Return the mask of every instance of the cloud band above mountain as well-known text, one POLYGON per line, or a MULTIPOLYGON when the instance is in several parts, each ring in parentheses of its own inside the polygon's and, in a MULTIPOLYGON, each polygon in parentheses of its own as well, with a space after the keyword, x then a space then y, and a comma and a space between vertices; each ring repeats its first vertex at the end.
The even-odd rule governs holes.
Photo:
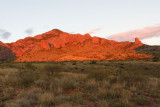
POLYGON ((97 28, 93 29, 87 32, 88 34, 92 34, 100 30, 102 30, 102 28, 97 28))
POLYGON ((153 27, 148 27, 143 29, 139 29, 130 31, 117 34, 109 36, 108 39, 119 41, 132 41, 136 38, 134 37, 137 37, 141 39, 145 39, 151 37, 157 36, 160 35, 160 26, 155 26, 153 27))

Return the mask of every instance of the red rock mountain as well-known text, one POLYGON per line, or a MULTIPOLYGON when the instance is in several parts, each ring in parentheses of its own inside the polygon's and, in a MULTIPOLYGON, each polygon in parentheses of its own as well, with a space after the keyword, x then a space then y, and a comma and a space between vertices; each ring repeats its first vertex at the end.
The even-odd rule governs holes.
POLYGON ((12 50, 12 52, 16 54, 17 58, 15 61, 16 62, 38 61, 64 61, 81 60, 79 61, 86 60, 116 60, 137 59, 142 59, 151 58, 152 56, 137 53, 134 49, 143 45, 139 39, 137 38, 136 37, 135 42, 127 42, 129 41, 123 42, 117 42, 112 40, 108 40, 103 38, 96 37, 92 37, 88 34, 83 35, 79 34, 71 34, 61 31, 57 29, 55 29, 40 35, 38 35, 34 37, 28 37, 24 39, 22 39, 12 43, 2 44, 4 45, 11 50, 12 50))

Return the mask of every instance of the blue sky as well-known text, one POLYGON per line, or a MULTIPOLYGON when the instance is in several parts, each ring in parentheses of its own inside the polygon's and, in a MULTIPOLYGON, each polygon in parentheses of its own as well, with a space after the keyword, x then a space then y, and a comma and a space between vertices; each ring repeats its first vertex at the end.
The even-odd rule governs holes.
MULTIPOLYGON (((21 39, 27 36, 32 36, 43 33, 52 29, 57 28, 66 32, 73 33, 79 33, 84 34, 93 30, 96 30, 90 35, 95 36, 103 37, 107 38, 108 36, 132 30, 146 28, 144 27, 160 26, 160 0, 0 0, 0 36, 0 41, 7 42, 13 42, 19 39, 21 39)), ((142 40, 144 43, 154 45, 160 44, 160 36, 148 38, 142 40)))

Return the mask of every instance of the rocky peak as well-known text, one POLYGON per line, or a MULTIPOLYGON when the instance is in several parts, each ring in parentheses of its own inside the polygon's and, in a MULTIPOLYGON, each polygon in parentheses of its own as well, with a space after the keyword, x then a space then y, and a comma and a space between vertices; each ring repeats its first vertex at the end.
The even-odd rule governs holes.
POLYGON ((50 31, 49 31, 43 34, 49 34, 60 35, 61 33, 65 33, 64 32, 58 29, 54 29, 50 31))
POLYGON ((142 44, 142 43, 137 36, 135 39, 135 44, 142 44))

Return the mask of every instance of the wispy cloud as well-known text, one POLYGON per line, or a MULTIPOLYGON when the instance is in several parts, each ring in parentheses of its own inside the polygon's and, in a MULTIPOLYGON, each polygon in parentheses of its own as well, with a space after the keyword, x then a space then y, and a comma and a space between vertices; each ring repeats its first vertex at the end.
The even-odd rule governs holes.
POLYGON ((141 39, 145 39, 151 37, 160 35, 160 26, 151 26, 153 27, 148 27, 141 29, 134 30, 126 32, 124 32, 122 33, 109 36, 108 39, 119 41, 131 41, 135 39, 135 37, 137 37, 141 39))
POLYGON ((102 28, 97 28, 93 29, 87 32, 88 34, 92 34, 98 31, 102 30, 102 28))
POLYGON ((8 39, 11 35, 11 33, 5 30, 1 29, 0 30, 0 38, 4 39, 8 39))
POLYGON ((25 30, 25 32, 28 36, 29 35, 33 34, 34 31, 33 28, 28 28, 30 29, 25 30))

